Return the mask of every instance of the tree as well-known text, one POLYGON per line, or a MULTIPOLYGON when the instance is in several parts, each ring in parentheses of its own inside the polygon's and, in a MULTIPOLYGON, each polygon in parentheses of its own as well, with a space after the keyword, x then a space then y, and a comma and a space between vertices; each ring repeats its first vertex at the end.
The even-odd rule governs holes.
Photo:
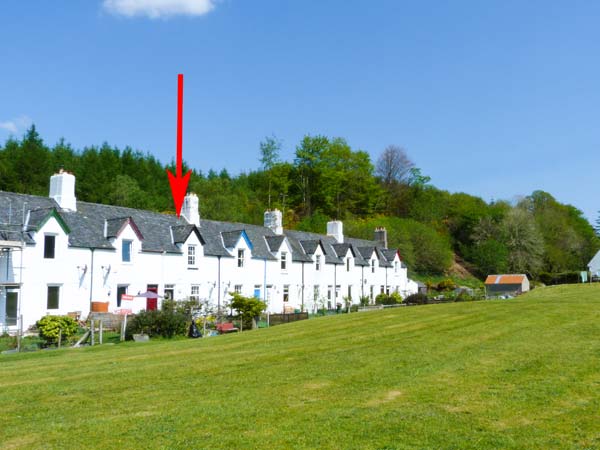
POLYGON ((421 188, 425 187, 431 180, 431 177, 422 174, 421 169, 416 167, 409 168, 409 174, 408 181, 409 185, 421 188))
POLYGON ((378 159, 376 165, 376 174, 386 186, 390 186, 395 183, 408 183, 410 172, 414 167, 414 163, 409 158, 404 148, 394 145, 388 145, 378 159))
POLYGON ((256 326, 254 321, 267 307, 266 303, 254 297, 247 297, 235 292, 231 294, 232 298, 230 305, 230 307, 238 312, 244 322, 245 328, 247 324, 253 328, 256 326))
POLYGON ((275 135, 265 137, 263 141, 260 142, 259 146, 261 155, 260 160, 262 167, 264 171, 268 171, 272 169, 275 164, 279 162, 281 147, 282 149, 282 143, 275 135))
POLYGON ((514 273, 528 273, 532 275, 537 275, 542 267, 543 248, 543 241, 531 212, 522 205, 509 211, 502 223, 501 228, 505 244, 508 250, 508 263, 509 269, 514 273))
POLYGON ((264 172, 266 172, 268 176, 268 207, 271 208, 271 200, 272 178, 272 170, 279 161, 279 154, 283 143, 274 136, 267 137, 262 141, 260 143, 260 151, 261 155, 260 160, 264 172))

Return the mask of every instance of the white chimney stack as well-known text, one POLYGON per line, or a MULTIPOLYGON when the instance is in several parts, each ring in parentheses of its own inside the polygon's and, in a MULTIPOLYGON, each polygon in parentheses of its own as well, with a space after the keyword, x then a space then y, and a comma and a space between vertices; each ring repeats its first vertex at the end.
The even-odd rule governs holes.
POLYGON ((76 211, 75 182, 75 176, 61 169, 57 174, 50 177, 50 188, 49 197, 55 200, 62 210, 71 211, 76 211))
POLYGON ((264 226, 272 230, 275 234, 279 235, 283 235, 282 216, 282 212, 277 209, 265 211, 264 216, 264 226))
POLYGON ((334 237, 336 239, 337 243, 342 243, 344 242, 343 231, 343 223, 340 221, 335 220, 337 221, 331 221, 327 223, 327 235, 330 236, 334 237))
POLYGON ((196 225, 198 228, 200 225, 199 202, 197 195, 193 193, 190 193, 185 196, 181 210, 181 214, 185 219, 188 223, 196 225))

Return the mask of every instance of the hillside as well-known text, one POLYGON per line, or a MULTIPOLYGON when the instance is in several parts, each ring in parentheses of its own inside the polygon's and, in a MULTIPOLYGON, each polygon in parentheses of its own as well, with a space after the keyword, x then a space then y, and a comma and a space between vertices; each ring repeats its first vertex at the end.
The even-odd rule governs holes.
MULTIPOLYGON (((295 147, 293 161, 280 161, 281 142, 270 137, 256 146, 261 166, 239 174, 230 174, 224 169, 219 172, 202 167, 192 168, 188 190, 197 193, 200 201, 200 214, 205 219, 263 225, 264 211, 274 208, 282 210, 284 228, 324 233, 329 219, 343 220, 345 236, 372 240, 374 231, 378 226, 387 228, 389 248, 398 248, 412 275, 429 276, 456 275, 455 259, 476 278, 483 279, 490 273, 526 273, 533 279, 546 280, 555 278, 575 280, 600 247, 600 238, 578 208, 560 203, 550 193, 535 191, 515 203, 501 200, 488 202, 476 196, 458 192, 452 193, 438 188, 411 161, 401 148, 390 146, 373 161, 370 153, 352 147, 345 139, 306 135, 295 147)), ((163 212, 173 212, 173 203, 165 168, 174 171, 173 163, 164 165, 152 155, 126 148, 120 149, 106 143, 100 146, 75 149, 62 140, 52 147, 47 146, 33 125, 21 139, 10 139, 0 146, 0 191, 47 196, 50 176, 62 167, 76 176, 76 195, 79 200, 163 212)))
POLYGON ((342 448, 600 448, 600 428, 597 414, 600 409, 600 285, 579 285, 539 289, 516 300, 434 305, 322 318, 251 332, 208 339, 121 345, 0 357, 0 440, 6 448, 342 448))

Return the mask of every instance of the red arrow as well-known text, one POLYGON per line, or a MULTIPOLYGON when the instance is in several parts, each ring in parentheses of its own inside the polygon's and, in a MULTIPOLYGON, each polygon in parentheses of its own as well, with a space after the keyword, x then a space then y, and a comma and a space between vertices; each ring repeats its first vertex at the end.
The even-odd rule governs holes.
POLYGON ((178 74, 178 96, 177 119, 177 139, 176 172, 176 176, 173 175, 170 170, 167 169, 169 180, 176 211, 177 217, 179 217, 189 181, 191 170, 190 170, 182 177, 182 131, 183 109, 183 74, 178 74))

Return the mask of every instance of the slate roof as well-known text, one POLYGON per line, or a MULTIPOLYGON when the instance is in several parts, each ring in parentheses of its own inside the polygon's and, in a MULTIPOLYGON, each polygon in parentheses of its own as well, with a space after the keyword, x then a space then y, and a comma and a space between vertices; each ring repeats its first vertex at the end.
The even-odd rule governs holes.
POLYGON ((187 224, 189 225, 184 225, 172 226, 171 229, 172 234, 174 243, 179 244, 185 243, 188 238, 192 232, 196 233, 201 243, 205 243, 204 239, 196 226, 192 224, 187 224))
MULTIPOLYGON (((333 237, 315 233, 284 229, 284 235, 276 235, 271 229, 257 225, 206 220, 201 220, 199 228, 171 215, 117 206, 90 203, 77 201, 77 211, 63 211, 52 198, 0 191, 0 240, 23 240, 30 244, 34 243, 32 235, 54 211, 69 229, 69 246, 77 247, 115 250, 111 242, 127 221, 136 228, 141 238, 142 251, 153 252, 182 253, 181 245, 192 232, 196 232, 204 247, 204 254, 208 256, 235 257, 228 249, 234 246, 244 232, 252 246, 252 258, 271 260, 277 260, 273 253, 278 251, 286 237, 292 251, 292 261, 313 263, 312 256, 320 244, 325 255, 325 263, 342 265, 348 249, 352 249, 356 265, 369 265, 368 260, 375 248, 381 267, 391 267, 385 253, 375 247, 377 242, 346 237, 344 243, 338 243, 333 237), (27 230, 23 231, 24 212, 29 214, 27 230)), ((396 251, 390 250, 387 255, 396 251)))
POLYGON ((265 239, 267 243, 269 250, 274 253, 279 251, 280 248, 285 239, 285 236, 281 235, 275 235, 273 236, 265 236, 265 239))

